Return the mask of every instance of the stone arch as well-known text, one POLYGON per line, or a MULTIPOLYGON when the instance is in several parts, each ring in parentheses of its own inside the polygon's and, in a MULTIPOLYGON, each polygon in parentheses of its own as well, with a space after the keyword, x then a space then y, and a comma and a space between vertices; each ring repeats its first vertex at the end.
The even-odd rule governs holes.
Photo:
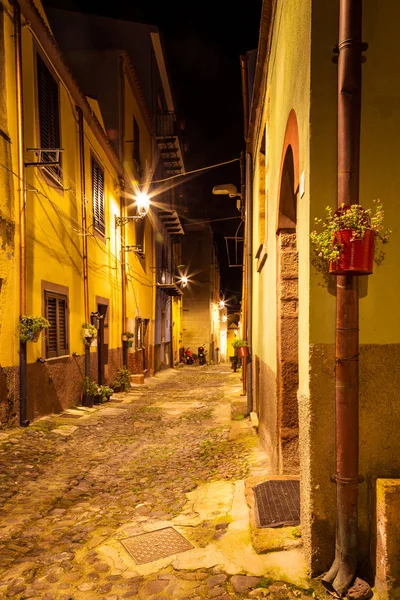
POLYGON ((292 109, 288 119, 282 152, 277 221, 277 259, 278 263, 277 294, 277 367, 278 411, 279 469, 281 473, 299 474, 298 436, 299 427, 297 395, 298 387, 298 260, 296 235, 297 231, 297 200, 299 163, 297 118, 292 109))

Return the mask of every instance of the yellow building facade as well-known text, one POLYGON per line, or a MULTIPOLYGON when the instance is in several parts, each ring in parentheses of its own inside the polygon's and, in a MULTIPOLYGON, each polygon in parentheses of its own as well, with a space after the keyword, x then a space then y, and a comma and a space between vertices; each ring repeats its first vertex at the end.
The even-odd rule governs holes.
MULTIPOLYGON (((248 145, 252 166, 252 304, 253 409, 258 412, 260 438, 270 458, 268 474, 299 475, 301 483, 301 525, 305 553, 311 575, 320 574, 331 566, 335 549, 336 491, 329 477, 335 473, 335 278, 326 287, 322 278, 310 264, 310 232, 315 228, 314 217, 324 217, 325 206, 335 207, 337 202, 337 68, 332 62, 332 47, 337 43, 339 4, 316 1, 271 2, 264 0, 252 107, 250 111, 248 145)), ((369 209, 378 197, 384 204, 386 223, 393 231, 384 262, 370 277, 359 278, 360 306, 360 472, 366 479, 359 487, 359 560, 374 563, 375 558, 370 550, 375 534, 374 508, 375 480, 380 477, 398 477, 400 473, 397 432, 400 425, 400 413, 397 409, 398 371, 395 367, 400 347, 396 258, 400 242, 397 233, 399 210, 395 180, 400 122, 396 108, 398 93, 398 59, 388 60, 400 9, 394 4, 384 7, 374 3, 365 3, 363 14, 363 38, 369 45, 363 70, 360 183, 360 204, 369 209)))
POLYGON ((25 0, 18 5, 3 3, 1 11, 1 44, 0 53, 2 85, 0 136, 1 157, 0 244, 0 422, 13 424, 19 418, 23 425, 40 415, 59 411, 81 401, 85 374, 99 384, 112 384, 118 370, 125 364, 132 373, 154 373, 154 344, 156 325, 156 245, 158 210, 152 205, 146 215, 139 214, 136 199, 139 192, 155 193, 154 186, 150 189, 158 154, 154 122, 148 110, 129 55, 123 51, 113 51, 108 54, 109 76, 115 71, 120 89, 115 113, 119 119, 119 128, 111 130, 101 110, 109 108, 96 98, 84 94, 59 48, 40 4, 25 0), (37 343, 26 342, 26 359, 18 335, 19 315, 44 316, 52 325, 43 332, 37 343), (82 335, 82 323, 91 323, 97 328, 97 336, 90 347, 89 370, 85 364, 85 347, 82 335), (126 332, 134 335, 131 349, 123 340, 126 332))

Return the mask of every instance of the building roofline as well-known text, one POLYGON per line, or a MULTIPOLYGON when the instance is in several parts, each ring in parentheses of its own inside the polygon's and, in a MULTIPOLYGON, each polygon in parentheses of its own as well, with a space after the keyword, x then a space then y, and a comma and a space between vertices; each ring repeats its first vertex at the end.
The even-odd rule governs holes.
POLYGON ((32 0, 18 0, 23 15, 28 22, 30 27, 37 38, 62 79, 65 83, 74 101, 82 110, 84 118, 87 123, 92 130, 96 138, 120 178, 124 179, 124 172, 123 167, 107 136, 104 132, 101 125, 96 117, 72 72, 68 66, 53 34, 32 0))
POLYGON ((131 88, 139 104, 139 107, 151 133, 155 136, 155 126, 148 107, 146 103, 142 89, 130 57, 128 52, 122 49, 122 56, 125 64, 127 68, 129 83, 130 81, 131 88))
POLYGON ((251 153, 255 133, 258 129, 262 113, 262 95, 261 93, 265 86, 268 72, 268 64, 272 35, 272 24, 277 0, 263 0, 260 25, 259 40, 254 81, 252 102, 250 110, 250 116, 247 140, 248 149, 251 153))

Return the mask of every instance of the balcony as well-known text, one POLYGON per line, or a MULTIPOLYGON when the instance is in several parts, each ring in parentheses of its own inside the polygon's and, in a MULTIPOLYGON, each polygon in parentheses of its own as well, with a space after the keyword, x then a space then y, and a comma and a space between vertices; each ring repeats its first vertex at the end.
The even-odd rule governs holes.
POLYGON ((159 112, 156 117, 156 132, 157 138, 172 138, 178 136, 178 131, 176 113, 174 112, 159 112))
POLYGON ((166 176, 172 176, 184 172, 184 167, 180 139, 180 131, 176 114, 175 112, 159 112, 156 117, 156 131, 157 143, 166 176))

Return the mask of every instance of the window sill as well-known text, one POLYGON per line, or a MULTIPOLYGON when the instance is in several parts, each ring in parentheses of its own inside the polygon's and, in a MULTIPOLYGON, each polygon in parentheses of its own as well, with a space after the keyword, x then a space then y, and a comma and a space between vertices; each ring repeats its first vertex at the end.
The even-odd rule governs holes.
POLYGON ((48 362, 53 362, 60 359, 70 358, 70 355, 68 354, 66 355, 61 355, 56 357, 46 358, 45 360, 46 364, 48 362))

